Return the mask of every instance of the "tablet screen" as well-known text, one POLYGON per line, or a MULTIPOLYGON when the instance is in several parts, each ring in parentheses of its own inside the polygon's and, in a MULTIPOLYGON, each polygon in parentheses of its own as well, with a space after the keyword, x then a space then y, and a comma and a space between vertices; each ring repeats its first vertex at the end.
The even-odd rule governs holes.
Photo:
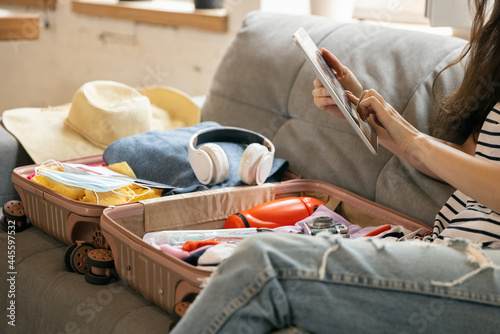
POLYGON ((301 28, 292 36, 297 45, 302 51, 307 61, 310 65, 339 108, 350 125, 351 125, 358 135, 373 154, 377 154, 378 144, 377 136, 375 131, 368 122, 361 120, 353 105, 348 98, 344 88, 331 69, 323 57, 319 49, 304 29, 301 28))

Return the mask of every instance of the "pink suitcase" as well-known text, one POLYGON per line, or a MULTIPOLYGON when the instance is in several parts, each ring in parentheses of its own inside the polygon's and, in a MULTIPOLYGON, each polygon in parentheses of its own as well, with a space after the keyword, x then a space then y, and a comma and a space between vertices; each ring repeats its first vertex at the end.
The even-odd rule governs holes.
MULTIPOLYGON (((98 248, 107 248, 107 241, 103 238, 100 227, 100 217, 106 206, 88 203, 84 203, 70 199, 51 190, 43 186, 30 181, 27 177, 35 173, 35 168, 39 165, 29 165, 14 169, 12 176, 12 180, 15 188, 21 198, 25 211, 27 217, 33 225, 54 238, 68 245, 74 244, 78 241, 89 243, 98 248)), ((101 156, 92 156, 86 158, 71 160, 72 163, 78 163, 91 165, 95 164, 99 164, 103 162, 101 156)))
POLYGON ((413 219, 327 183, 312 180, 296 179, 279 183, 231 188, 225 188, 165 197, 121 206, 105 208, 101 220, 101 226, 104 237, 108 242, 114 258, 116 271, 125 282, 149 300, 170 314, 182 315, 183 309, 203 287, 204 280, 210 276, 212 269, 205 267, 196 267, 174 257, 166 254, 142 240, 145 233, 164 230, 222 229, 225 219, 232 214, 271 200, 293 196, 311 196, 326 202, 328 207, 340 214, 352 223, 363 226, 373 226, 389 224, 400 225, 411 230, 415 230, 422 227, 429 229, 429 227, 413 219))

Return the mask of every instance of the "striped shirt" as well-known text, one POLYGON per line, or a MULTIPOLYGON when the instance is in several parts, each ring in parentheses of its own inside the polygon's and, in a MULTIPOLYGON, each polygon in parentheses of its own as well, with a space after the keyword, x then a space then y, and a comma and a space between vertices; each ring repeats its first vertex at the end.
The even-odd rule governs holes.
MULTIPOLYGON (((449 238, 463 238, 485 245, 492 243, 500 242, 500 214, 495 212, 461 192, 457 190, 449 199, 438 214, 435 219, 432 238, 437 242, 449 238)), ((475 157, 479 159, 484 159, 496 163, 500 163, 500 104, 499 102, 488 115, 479 134, 475 157)))

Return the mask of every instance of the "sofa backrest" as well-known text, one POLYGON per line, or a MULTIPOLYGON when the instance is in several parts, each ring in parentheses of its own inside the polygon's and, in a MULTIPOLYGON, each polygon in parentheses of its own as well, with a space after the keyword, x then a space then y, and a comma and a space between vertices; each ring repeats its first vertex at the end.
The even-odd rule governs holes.
MULTIPOLYGON (((251 11, 246 17, 243 25, 222 60, 215 74, 209 94, 202 111, 203 120, 215 121, 224 125, 244 127, 261 133, 274 142, 277 156, 289 160, 291 169, 307 178, 323 180, 402 212, 432 226, 435 215, 453 191, 451 187, 428 177, 410 167, 381 147, 377 156, 373 156, 346 122, 321 111, 314 105, 312 95, 314 74, 291 38, 292 34, 302 26, 306 29, 318 46, 328 48, 347 66, 352 70, 366 89, 373 88, 380 92, 388 102, 416 127, 427 134, 431 132, 430 125, 435 116, 435 103, 432 98, 431 89, 435 74, 459 54, 467 42, 461 39, 405 30, 400 30, 367 23, 343 23, 316 16, 295 16, 251 11)), ((456 66, 443 73, 438 82, 438 95, 450 93, 460 82, 463 72, 461 66, 456 66)), ((440 136, 439 129, 433 129, 431 134, 440 136)), ((445 138, 457 142, 464 138, 445 138)))

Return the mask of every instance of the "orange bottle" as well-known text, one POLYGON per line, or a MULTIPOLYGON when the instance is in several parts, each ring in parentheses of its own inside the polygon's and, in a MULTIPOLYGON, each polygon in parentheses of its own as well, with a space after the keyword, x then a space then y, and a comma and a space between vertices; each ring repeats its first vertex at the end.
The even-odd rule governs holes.
POLYGON ((225 222, 224 228, 243 228, 247 227, 262 228, 274 228, 287 225, 292 225, 301 220, 310 216, 316 209, 320 205, 324 205, 325 203, 313 197, 288 197, 263 203, 250 209, 239 212, 228 217, 225 222))

